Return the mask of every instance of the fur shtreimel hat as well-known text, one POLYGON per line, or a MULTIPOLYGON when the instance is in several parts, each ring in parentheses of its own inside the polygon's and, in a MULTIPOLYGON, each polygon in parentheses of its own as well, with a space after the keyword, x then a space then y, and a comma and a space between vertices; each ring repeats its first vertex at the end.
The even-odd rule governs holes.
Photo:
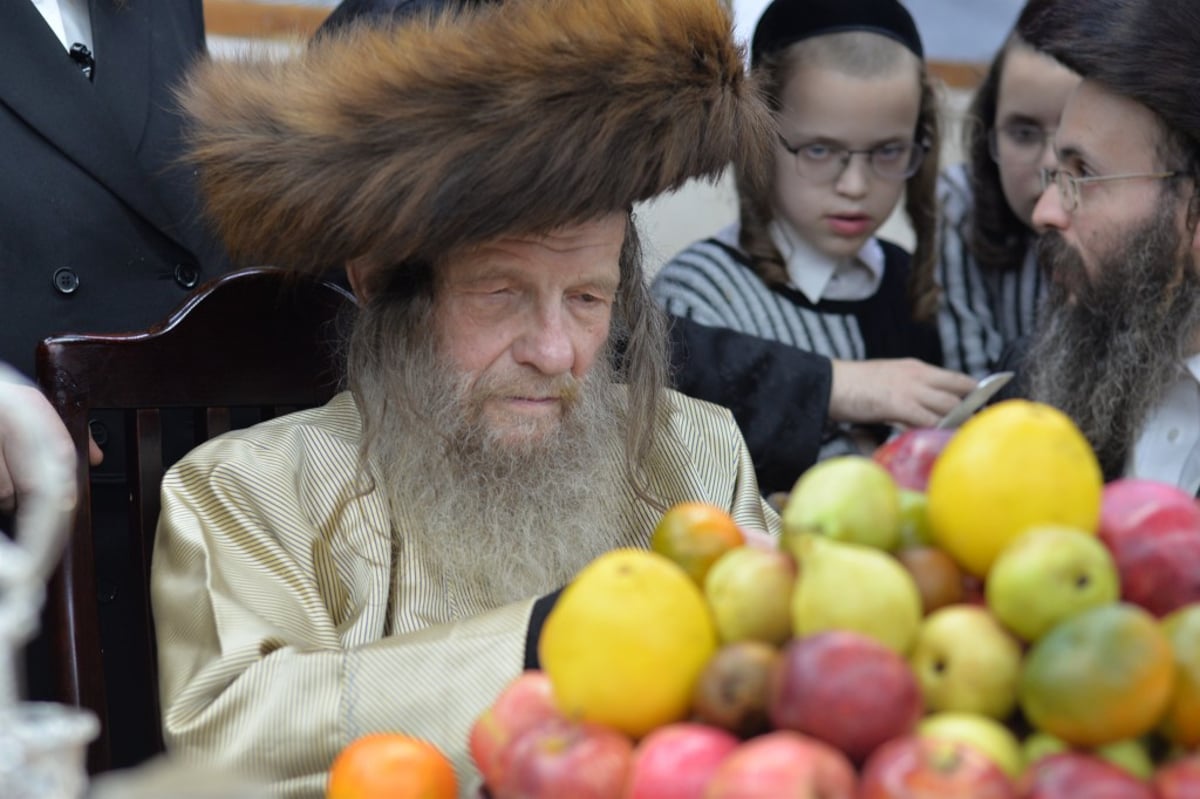
POLYGON ((1019 19, 1017 33, 1033 47, 1054 57, 1072 70, 1150 108, 1170 126, 1200 147, 1200 48, 1200 4, 1194 0, 1032 0, 1019 19))
POLYGON ((197 166, 208 211, 235 259, 315 270, 327 269, 364 254, 386 263, 434 262, 448 252, 506 235, 536 234, 619 210, 680 186, 691 177, 716 178, 732 160, 753 173, 765 172, 774 123, 744 73, 742 54, 733 41, 731 19, 718 0, 513 0, 395 27, 359 27, 321 40, 291 59, 259 62, 205 62, 194 71, 179 96, 191 123, 189 153, 197 166))

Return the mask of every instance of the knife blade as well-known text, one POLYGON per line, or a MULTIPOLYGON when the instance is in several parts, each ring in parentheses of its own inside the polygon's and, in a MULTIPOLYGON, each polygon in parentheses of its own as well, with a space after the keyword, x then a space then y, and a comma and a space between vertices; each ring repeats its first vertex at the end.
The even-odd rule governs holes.
POLYGON ((959 427, 974 413, 982 407, 1002 388, 1010 381, 1014 373, 1009 371, 995 373, 984 377, 977 385, 963 400, 935 424, 936 429, 951 429, 959 427))

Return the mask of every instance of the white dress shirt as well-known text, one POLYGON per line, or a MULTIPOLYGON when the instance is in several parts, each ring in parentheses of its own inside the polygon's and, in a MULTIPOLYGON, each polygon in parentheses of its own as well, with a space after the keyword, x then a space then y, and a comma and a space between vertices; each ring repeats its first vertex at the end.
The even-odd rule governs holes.
POLYGON ((815 250, 787 221, 776 218, 768 224, 768 234, 784 259, 790 285, 804 294, 809 301, 815 304, 823 300, 852 301, 868 299, 875 294, 882 280, 885 266, 885 258, 882 247, 875 238, 870 238, 854 257, 837 259, 815 250))
POLYGON ((68 52, 74 43, 84 44, 94 55, 95 51, 88 6, 88 0, 30 0, 46 20, 47 24, 56 35, 68 52))
POLYGON ((1187 359, 1177 378, 1166 391, 1160 404, 1151 412, 1136 442, 1125 476, 1151 479, 1173 484, 1194 496, 1200 491, 1200 353, 1187 359))

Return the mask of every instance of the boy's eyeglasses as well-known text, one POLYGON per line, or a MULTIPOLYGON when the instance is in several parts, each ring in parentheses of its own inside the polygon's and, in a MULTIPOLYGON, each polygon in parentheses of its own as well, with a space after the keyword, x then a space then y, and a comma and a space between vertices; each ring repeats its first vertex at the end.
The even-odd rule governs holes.
POLYGON ((1042 169, 1040 173, 1043 192, 1053 184, 1057 189, 1063 210, 1071 214, 1081 206, 1081 186, 1094 183, 1135 179, 1148 179, 1159 180, 1177 177, 1183 173, 1179 171, 1128 173, 1112 175, 1076 177, 1060 169, 1042 169))
POLYGON ((904 180, 915 174, 921 165, 929 146, 926 142, 893 142, 866 149, 851 149, 833 143, 813 142, 792 146, 780 134, 779 139, 785 149, 794 156, 797 174, 807 179, 818 182, 832 182, 838 179, 856 154, 865 155, 872 172, 881 179, 892 181, 904 180))
POLYGON ((1048 144, 1052 139, 1057 128, 1043 128, 1034 124, 1022 123, 1010 123, 988 131, 989 152, 993 160, 998 163, 1007 163, 1017 165, 1031 165, 1037 162, 1042 156, 1048 144))

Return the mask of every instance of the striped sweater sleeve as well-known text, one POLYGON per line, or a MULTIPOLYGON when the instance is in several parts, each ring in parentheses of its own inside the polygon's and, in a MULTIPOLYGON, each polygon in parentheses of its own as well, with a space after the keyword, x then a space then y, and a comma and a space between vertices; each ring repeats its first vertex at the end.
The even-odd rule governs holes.
POLYGON ((1004 343, 997 321, 993 316, 988 287, 968 245, 968 230, 971 201, 964 168, 960 165, 941 175, 939 186, 939 255, 936 274, 941 290, 941 302, 938 314, 938 327, 942 345, 944 366, 980 378, 994 367, 1004 343))
POLYGON ((769 338, 779 338, 763 328, 776 314, 761 282, 746 268, 734 260, 729 251, 715 239, 707 239, 695 243, 678 254, 659 270, 652 283, 651 292, 656 302, 670 314, 688 318, 705 326, 726 328, 769 338))

